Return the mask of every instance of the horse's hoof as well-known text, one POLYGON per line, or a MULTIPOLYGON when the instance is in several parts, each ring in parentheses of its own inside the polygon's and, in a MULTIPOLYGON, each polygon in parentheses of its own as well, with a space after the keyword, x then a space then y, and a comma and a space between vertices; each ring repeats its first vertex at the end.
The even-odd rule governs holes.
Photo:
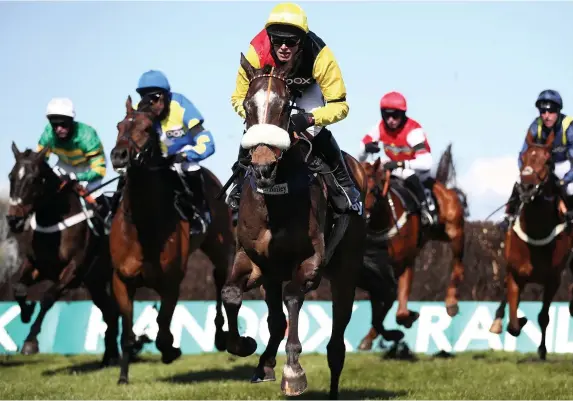
POLYGON ((363 351, 367 351, 371 350, 373 345, 372 340, 368 338, 364 338, 361 342, 358 348, 359 350, 363 351))
POLYGON ((251 383, 259 383, 271 381, 275 381, 276 379, 275 373, 273 368, 272 367, 264 366, 262 369, 258 368, 255 371, 251 379, 251 383))
POLYGON ((112 366, 118 366, 120 360, 119 355, 117 356, 108 356, 104 355, 104 356, 101 363, 101 368, 104 368, 112 366))
POLYGON ((302 368, 295 370, 290 367, 286 365, 283 371, 283 377, 281 383, 281 390, 285 396, 297 396, 302 394, 306 390, 308 385, 306 375, 302 368))
POLYGON ((126 385, 128 384, 128 380, 127 377, 120 377, 117 383, 119 385, 126 385))
POLYGON ((520 334, 522 329, 528 321, 529 320, 525 317, 520 317, 522 318, 518 318, 518 328, 513 328, 508 322, 507 328, 507 332, 511 335, 517 338, 520 334))
POLYGON ((235 347, 227 345, 227 351, 232 354, 241 357, 246 357, 251 355, 255 352, 257 348, 257 344, 255 340, 250 337, 246 336, 244 337, 240 337, 238 342, 237 342, 235 347))
POLYGON ((545 348, 539 347, 538 350, 538 354, 539 358, 543 361, 546 361, 547 350, 545 348))
POLYGON ((492 324, 489 330, 492 333, 497 334, 501 334, 502 330, 502 319, 500 318, 496 318, 492 324))
POLYGON ((169 364, 176 360, 177 359, 182 355, 182 350, 181 352, 180 348, 170 347, 172 348, 162 353, 162 357, 161 359, 163 364, 169 364))
POLYGON ((381 333, 381 334, 383 338, 385 341, 389 341, 397 343, 401 341, 404 337, 405 336, 404 332, 403 332, 399 330, 386 330, 381 333))
POLYGON ((20 315, 22 323, 29 323, 33 314, 35 309, 36 304, 35 300, 24 306, 24 309, 21 309, 20 315))
POLYGON ((21 354, 26 355, 33 355, 38 353, 39 351, 39 347, 38 342, 37 340, 33 341, 25 341, 21 350, 21 354))
POLYGON ((227 342, 228 332, 224 331, 218 331, 215 335, 215 340, 214 342, 215 346, 218 351, 225 351, 227 347, 227 342))
POLYGON ((411 328, 413 324, 419 317, 419 313, 414 311, 413 311, 408 310, 408 315, 404 316, 398 316, 396 317, 396 321, 398 325, 401 325, 407 328, 411 328))
POLYGON ((446 309, 447 313, 450 317, 452 317, 456 316, 459 312, 459 307, 458 303, 457 303, 450 305, 446 305, 446 309))

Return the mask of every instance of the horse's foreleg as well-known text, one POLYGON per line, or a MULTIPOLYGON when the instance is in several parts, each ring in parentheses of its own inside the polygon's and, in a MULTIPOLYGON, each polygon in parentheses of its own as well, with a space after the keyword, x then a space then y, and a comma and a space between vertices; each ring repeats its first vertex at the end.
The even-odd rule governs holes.
POLYGON ((12 288, 14 297, 21 309, 20 316, 22 323, 29 323, 34 311, 36 303, 33 301, 27 303, 27 292, 29 287, 36 283, 39 277, 39 271, 33 267, 27 258, 25 258, 19 270, 19 274, 12 279, 12 288))
POLYGON ((111 294, 108 294, 106 290, 106 282, 103 280, 97 280, 93 281, 85 282, 94 303, 101 311, 103 319, 107 326, 104 339, 105 349, 104 355, 102 361, 102 367, 116 365, 119 361, 119 352, 117 340, 119 332, 119 309, 111 294))
POLYGON ((407 304, 411 289, 413 278, 413 269, 409 263, 405 268, 403 273, 398 280, 398 293, 397 297, 398 301, 398 308, 396 314, 396 323, 409 329, 415 321, 419 318, 419 313, 414 311, 407 310, 407 304))
POLYGON ((135 293, 135 286, 131 283, 125 283, 118 274, 117 270, 114 270, 112 278, 112 285, 114 298, 117 303, 122 319, 122 333, 121 338, 122 356, 120 364, 120 376, 117 384, 127 384, 130 358, 136 347, 136 339, 133 330, 133 301, 135 293))
POLYGON ((40 304, 40 311, 37 316, 32 325, 29 333, 20 352, 27 355, 39 352, 39 347, 37 337, 41 330, 41 327, 46 314, 61 296, 63 292, 76 276, 77 270, 77 264, 73 259, 63 270, 57 282, 53 283, 43 295, 40 304))
POLYGON ((161 306, 157 317, 158 331, 156 342, 156 346, 162 355, 162 363, 169 364, 180 357, 182 353, 180 348, 173 347, 173 342, 174 338, 170 330, 172 318, 178 299, 181 278, 166 277, 164 280, 170 282, 161 290, 161 306))
POLYGON ((517 314, 518 305, 520 301, 520 297, 523 286, 523 283, 517 283, 514 276, 511 272, 509 264, 507 267, 506 282, 507 299, 509 306, 509 322, 506 330, 513 336, 517 337, 521 332, 522 327, 526 324, 527 318, 523 317, 518 319, 517 314))
POLYGON ((265 292, 265 300, 268 310, 268 315, 267 322, 270 335, 266 349, 260 357, 258 365, 251 381, 255 383, 275 380, 275 374, 274 369, 276 365, 276 356, 280 343, 284 337, 287 326, 286 317, 282 308, 282 283, 279 281, 265 282, 267 289, 265 292))
POLYGON ((452 271, 446 294, 445 303, 447 312, 450 317, 456 316, 459 312, 458 299, 458 288, 464 277, 463 252, 464 254, 464 233, 462 227, 458 227, 451 223, 446 223, 446 232, 450 240, 453 258, 453 262, 452 271))
POLYGON ((542 307, 538 315, 538 323, 540 327, 542 336, 540 344, 538 348, 538 354, 541 360, 546 360, 547 349, 546 348, 546 330, 549 323, 549 311, 550 305, 559 287, 561 280, 560 274, 555 276, 549 276, 545 284, 543 294, 543 302, 542 307))
POLYGON ((492 333, 497 334, 501 334, 502 330, 502 322, 505 315, 505 310, 507 303, 507 299, 505 295, 504 297, 501 301, 497 309, 496 308, 495 318, 489 330, 492 333))
POLYGON ((247 336, 241 337, 238 330, 238 314, 242 304, 243 292, 245 289, 250 275, 253 269, 252 262, 244 251, 237 251, 231 272, 221 292, 221 296, 227 317, 229 331, 227 337, 227 351, 232 354, 242 357, 248 356, 256 352, 257 344, 253 338, 247 336))

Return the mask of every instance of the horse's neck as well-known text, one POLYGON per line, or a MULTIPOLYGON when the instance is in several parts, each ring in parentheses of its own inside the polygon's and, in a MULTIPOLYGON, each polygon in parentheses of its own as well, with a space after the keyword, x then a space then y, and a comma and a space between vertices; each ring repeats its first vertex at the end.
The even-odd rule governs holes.
POLYGON ((39 199, 34 206, 37 221, 44 224, 57 222, 81 211, 81 205, 77 194, 74 193, 72 183, 68 183, 64 188, 60 188, 62 183, 58 176, 50 169, 46 176, 44 196, 39 199))
POLYGON ((170 187, 169 178, 165 171, 159 170, 153 171, 137 169, 129 169, 127 173, 128 175, 124 191, 128 209, 131 214, 135 222, 143 219, 147 222, 162 220, 171 215, 175 212, 174 201, 174 191, 170 187))
POLYGON ((535 231, 548 232, 561 222, 558 211, 558 206, 559 198, 553 194, 551 198, 547 198, 543 195, 538 195, 534 200, 521 206, 521 212, 519 216, 521 226, 531 233, 535 231))

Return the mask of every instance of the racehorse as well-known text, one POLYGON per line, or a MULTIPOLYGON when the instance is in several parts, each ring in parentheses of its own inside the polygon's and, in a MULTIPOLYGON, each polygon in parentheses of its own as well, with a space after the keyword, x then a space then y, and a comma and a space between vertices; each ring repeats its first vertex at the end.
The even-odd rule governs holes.
POLYGON ((561 199, 552 171, 551 152, 554 136, 553 131, 544 144, 536 144, 527 135, 527 148, 522 157, 522 166, 520 170, 520 182, 518 186, 520 204, 515 221, 506 233, 504 242, 506 266, 505 285, 506 296, 496 311, 496 317, 489 331, 500 335, 506 306, 509 302, 509 322, 506 330, 513 336, 518 336, 527 321, 526 317, 517 318, 517 311, 521 293, 527 283, 536 283, 544 286, 542 307, 538 315, 538 321, 542 334, 538 352, 540 359, 545 360, 547 352, 545 343, 546 339, 546 329, 549 323, 549 311, 550 305, 560 285, 563 270, 567 266, 572 246, 572 238, 564 216, 566 209, 561 199))
MULTIPOLYGON (((430 179, 425 186, 431 188, 432 202, 437 210, 438 222, 426 228, 421 225, 420 216, 415 213, 418 207, 415 196, 405 187, 400 179, 392 176, 390 171, 382 168, 379 157, 374 163, 362 162, 368 177, 368 191, 365 204, 368 219, 367 252, 374 252, 378 249, 387 252, 391 267, 377 266, 387 278, 383 280, 397 280, 397 293, 398 305, 395 322, 409 329, 419 316, 418 312, 408 310, 407 305, 413 279, 413 267, 416 258, 427 241, 436 240, 449 243, 453 254, 453 267, 446 293, 445 303, 448 315, 454 317, 458 312, 458 287, 464 277, 464 266, 462 261, 464 253, 464 228, 465 218, 468 214, 466 196, 459 188, 447 188, 446 185, 453 169, 451 143, 440 159, 435 179, 430 179)), ((398 330, 388 331, 384 329, 383 322, 396 297, 395 283, 382 283, 373 276, 366 280, 361 280, 360 287, 366 290, 370 296, 372 311, 372 327, 358 347, 362 350, 370 350, 375 339, 380 335, 387 341, 400 341, 405 334, 398 330)))
MULTIPOLYGON (((111 268, 108 239, 104 232, 101 220, 93 219, 94 211, 85 206, 96 203, 76 181, 62 181, 46 162, 47 146, 37 153, 29 149, 21 153, 13 142, 12 149, 16 162, 9 175, 10 183, 10 204, 6 218, 11 230, 16 236, 20 249, 25 255, 22 265, 13 282, 14 296, 20 307, 22 323, 29 323, 35 308, 35 302, 26 302, 28 287, 45 280, 54 282, 42 296, 40 311, 33 323, 21 350, 22 355, 39 353, 38 335, 47 312, 65 291, 76 288, 83 283, 90 292, 93 302, 101 311, 107 327, 105 334, 105 350, 102 366, 118 363, 119 355, 117 340, 119 312, 115 303, 107 289, 111 281, 111 268)), ((142 348, 139 343, 134 352, 142 348)))
MULTIPOLYGON (((258 345, 253 338, 239 335, 237 318, 242 302, 243 293, 262 284, 269 315, 267 320, 270 337, 252 378, 253 383, 275 380, 276 353, 287 330, 288 334, 286 346, 287 360, 283 370, 281 389, 287 397, 302 394, 307 388, 306 374, 299 361, 302 348, 298 335, 298 317, 306 294, 318 286, 323 275, 330 279, 332 293, 333 321, 331 337, 327 347, 328 364, 331 372, 330 397, 337 398, 340 377, 345 359, 344 332, 351 317, 355 288, 361 264, 366 220, 359 214, 342 214, 335 218, 333 210, 328 206, 326 180, 331 177, 322 173, 323 166, 315 165, 315 170, 311 170, 307 162, 322 163, 311 157, 311 143, 306 133, 289 133, 287 129, 289 122, 291 93, 287 86, 287 76, 292 66, 292 60, 281 67, 266 66, 256 70, 241 53, 241 64, 250 83, 244 102, 247 129, 242 138, 241 146, 249 151, 250 155, 239 208, 237 228, 237 248, 233 266, 223 290, 223 300, 227 315, 229 330, 227 341, 227 352, 244 358, 254 353, 258 345), (282 299, 288 311, 288 326, 281 304, 282 299), (283 297, 282 282, 287 282, 283 297)), ((361 189, 364 198, 366 184, 364 173, 358 162, 347 154, 346 160, 356 185, 361 189)))
POLYGON ((188 219, 182 211, 179 189, 184 187, 177 172, 173 170, 173 157, 162 157, 159 137, 153 126, 153 116, 144 104, 134 111, 130 96, 126 102, 126 117, 117 125, 118 133, 115 147, 110 151, 113 168, 125 174, 125 184, 122 189, 122 196, 118 210, 113 219, 110 234, 110 248, 114 271, 112 280, 114 295, 119 307, 122 318, 122 354, 119 384, 128 384, 129 359, 134 342, 133 323, 133 301, 136 288, 143 286, 154 289, 161 296, 161 306, 157 316, 158 330, 156 345, 162 356, 162 363, 169 364, 181 356, 181 350, 172 346, 174 338, 170 330, 170 324, 179 296, 181 282, 185 274, 189 255, 199 247, 214 264, 214 278, 217 291, 215 347, 222 352, 225 348, 226 334, 223 330, 224 318, 222 313, 221 290, 225 281, 233 248, 230 211, 224 201, 215 200, 215 196, 222 186, 212 172, 203 166, 204 189, 212 220, 205 233, 191 236, 188 219))

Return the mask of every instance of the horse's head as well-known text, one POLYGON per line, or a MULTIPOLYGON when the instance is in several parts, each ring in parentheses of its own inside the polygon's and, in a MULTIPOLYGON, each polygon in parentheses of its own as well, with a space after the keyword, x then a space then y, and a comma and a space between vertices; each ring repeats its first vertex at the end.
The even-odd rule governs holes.
POLYGON ((134 166, 140 167, 149 166, 151 163, 164 161, 161 152, 158 135, 154 129, 154 115, 151 110, 145 109, 148 105, 140 106, 139 110, 134 110, 130 96, 128 96, 126 103, 126 117, 117 125, 118 133, 115 146, 111 151, 110 157, 114 170, 121 172, 129 167, 134 166))
POLYGON ((370 215, 378 199, 385 196, 388 190, 390 170, 381 169, 381 161, 378 156, 374 163, 364 162, 361 163, 368 181, 367 182, 367 191, 365 199, 364 207, 366 211, 366 216, 370 215))
POLYGON ((535 198, 540 193, 543 188, 550 180, 552 169, 552 163, 551 150, 554 137, 553 131, 549 136, 544 144, 538 144, 534 142, 530 135, 527 136, 527 148, 521 157, 522 165, 520 172, 520 177, 519 190, 521 201, 525 203, 535 198))
POLYGON ((260 69, 254 68, 241 52, 241 64, 249 81, 249 87, 243 104, 246 117, 246 131, 242 138, 241 147, 250 150, 252 168, 259 187, 269 187, 274 185, 279 160, 282 158, 283 152, 291 146, 291 138, 288 132, 288 128, 290 112, 290 93, 287 86, 286 77, 292 66, 292 60, 280 67, 265 66, 260 69))
POLYGON ((50 173, 55 176, 46 162, 45 157, 50 148, 46 147, 37 153, 27 148, 24 152, 20 152, 14 142, 12 142, 12 149, 16 162, 9 175, 10 187, 10 196, 8 212, 6 216, 7 222, 11 230, 15 233, 19 233, 23 231, 24 227, 24 222, 33 209, 34 205, 45 193, 45 183, 50 173))

